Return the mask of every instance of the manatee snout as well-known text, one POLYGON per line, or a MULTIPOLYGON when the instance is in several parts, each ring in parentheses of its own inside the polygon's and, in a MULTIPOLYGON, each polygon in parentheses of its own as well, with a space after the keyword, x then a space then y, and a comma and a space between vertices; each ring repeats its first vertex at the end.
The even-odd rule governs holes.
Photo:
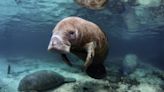
POLYGON ((48 51, 53 51, 51 52, 56 51, 62 53, 69 53, 70 51, 70 46, 69 42, 67 42, 64 40, 59 36, 52 36, 52 37, 49 43, 48 47, 48 51))

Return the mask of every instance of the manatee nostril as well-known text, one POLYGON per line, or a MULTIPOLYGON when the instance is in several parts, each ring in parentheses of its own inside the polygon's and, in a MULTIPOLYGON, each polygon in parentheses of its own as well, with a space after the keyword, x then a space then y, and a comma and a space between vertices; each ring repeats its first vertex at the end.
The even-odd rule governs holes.
POLYGON ((53 48, 56 44, 56 42, 52 42, 52 46, 53 48))
POLYGON ((52 39, 52 46, 55 46, 61 44, 60 40, 58 38, 54 37, 52 39))

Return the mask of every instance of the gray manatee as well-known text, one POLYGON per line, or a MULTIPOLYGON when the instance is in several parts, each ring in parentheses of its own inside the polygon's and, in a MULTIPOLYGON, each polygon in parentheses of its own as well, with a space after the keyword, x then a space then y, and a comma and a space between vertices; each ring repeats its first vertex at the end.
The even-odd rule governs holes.
POLYGON ((43 91, 58 87, 63 84, 66 83, 73 82, 77 81, 75 79, 71 78, 66 78, 59 74, 53 71, 47 70, 41 70, 25 76, 20 82, 18 87, 18 91, 21 92, 43 92, 43 91))

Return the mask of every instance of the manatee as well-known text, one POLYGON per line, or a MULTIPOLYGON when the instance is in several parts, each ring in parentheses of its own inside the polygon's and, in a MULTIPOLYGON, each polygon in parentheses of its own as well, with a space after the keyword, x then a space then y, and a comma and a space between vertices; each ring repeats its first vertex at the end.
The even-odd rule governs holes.
POLYGON ((28 75, 27 75, 22 79, 21 80, 18 87, 18 91, 21 92, 41 92, 51 89, 56 88, 65 83, 75 82, 76 80, 73 78, 66 78, 59 74, 53 71, 47 70, 42 70, 35 72, 28 75))
POLYGON ((103 31, 101 30, 99 26, 92 22, 81 18, 79 17, 72 16, 70 17, 65 18, 58 23, 57 24, 53 30, 52 32, 52 36, 49 43, 48 48, 49 51, 55 51, 61 54, 61 58, 62 57, 64 62, 69 65, 72 66, 72 64, 67 56, 67 54, 72 53, 84 61, 83 69, 81 70, 87 70, 88 67, 90 67, 89 71, 90 70, 94 71, 95 67, 100 65, 100 66, 104 73, 103 66, 103 64, 107 55, 108 51, 108 44, 107 37, 103 31), (91 66, 92 64, 93 68, 89 66, 91 66))
POLYGON ((84 60, 84 67, 86 68, 92 64, 103 64, 104 60, 106 57, 108 50, 108 44, 107 37, 103 31, 94 23, 86 20, 79 17, 67 17, 60 21, 53 30, 52 35, 52 36, 49 43, 48 48, 49 51, 55 51, 59 53, 60 53, 64 60, 67 64, 71 65, 71 63, 67 57, 66 54, 72 53, 74 54, 83 60, 84 60))
POLYGON ((108 1, 109 0, 74 0, 74 2, 75 2, 81 6, 84 7, 95 10, 99 10, 104 8, 108 1))

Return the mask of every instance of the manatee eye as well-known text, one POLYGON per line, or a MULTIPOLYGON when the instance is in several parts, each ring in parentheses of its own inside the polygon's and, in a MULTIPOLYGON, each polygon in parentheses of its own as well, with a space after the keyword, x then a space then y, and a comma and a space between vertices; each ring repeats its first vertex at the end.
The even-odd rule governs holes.
POLYGON ((72 35, 76 32, 70 31, 69 30, 69 34, 72 35))
POLYGON ((68 37, 71 41, 76 39, 76 36, 75 31, 70 30, 68 33, 68 37))

